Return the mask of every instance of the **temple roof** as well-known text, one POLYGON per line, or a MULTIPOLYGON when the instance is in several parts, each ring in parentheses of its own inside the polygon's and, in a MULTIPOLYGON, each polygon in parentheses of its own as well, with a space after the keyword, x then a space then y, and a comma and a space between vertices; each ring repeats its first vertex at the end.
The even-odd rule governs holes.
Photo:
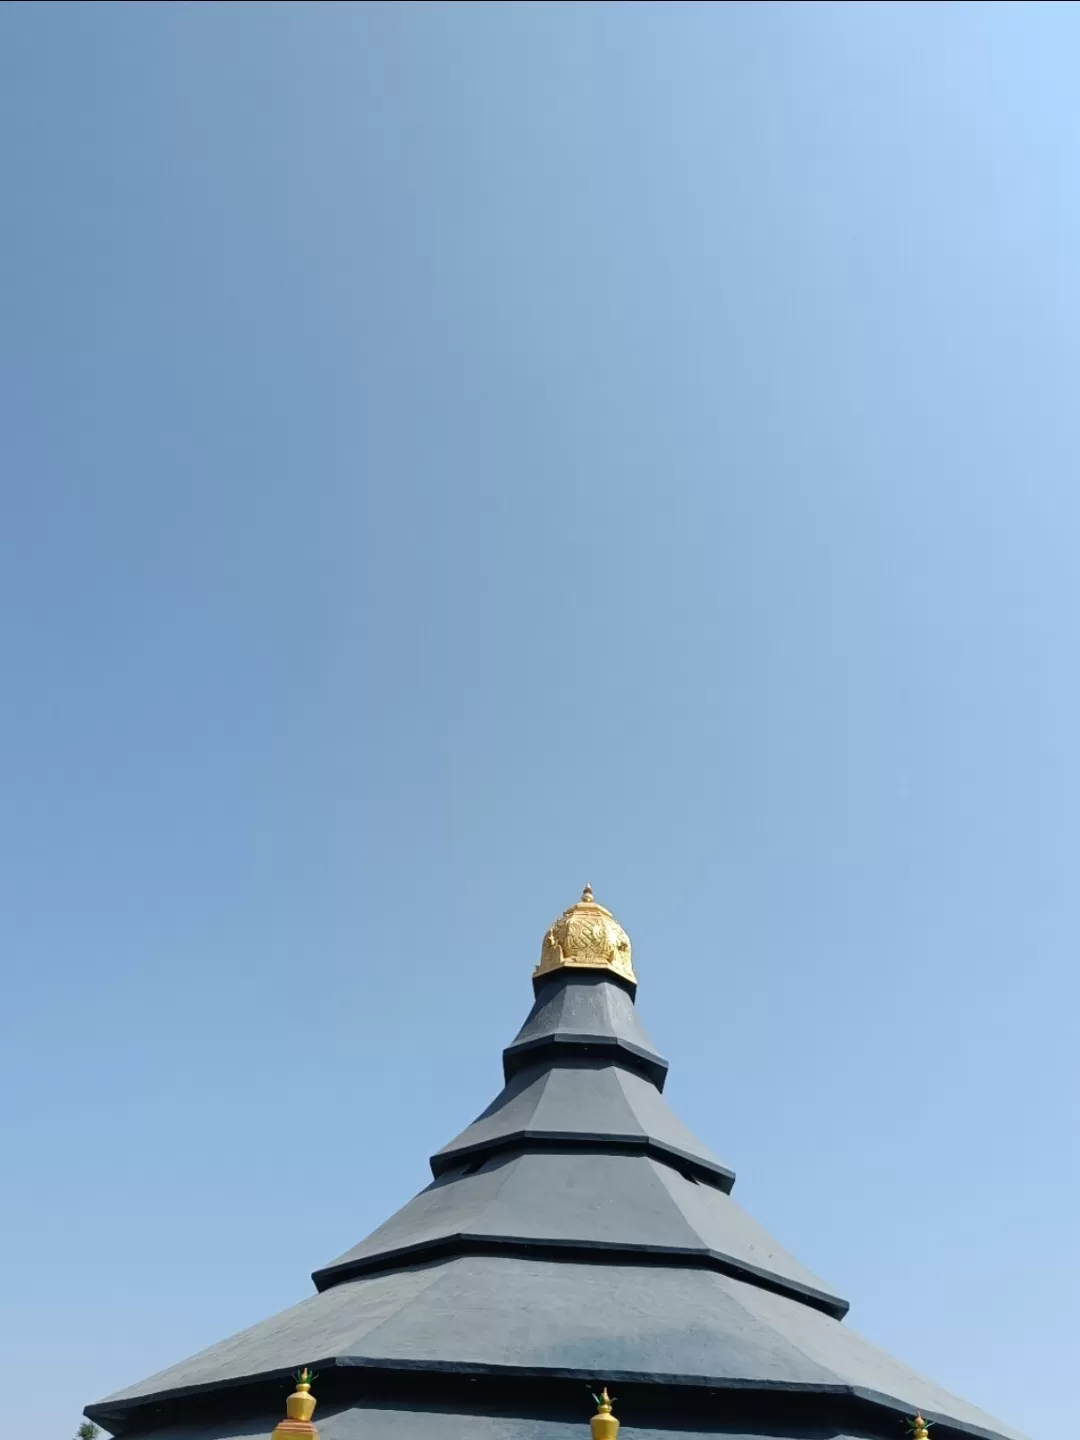
POLYGON ((517 1072, 492 1104, 477 1119, 431 1159, 433 1173, 440 1176, 478 1157, 528 1145, 533 1149, 556 1146, 568 1150, 618 1149, 630 1153, 649 1153, 681 1165, 684 1170, 729 1190, 735 1177, 672 1113, 653 1083, 614 1060, 566 1054, 517 1072))
POLYGON ((641 1264, 556 1263, 513 1256, 463 1254, 437 1263, 397 1270, 338 1285, 96 1406, 109 1424, 140 1399, 224 1386, 254 1377, 286 1376, 307 1362, 322 1374, 329 1365, 406 1368, 413 1371, 447 1368, 471 1374, 573 1375, 719 1391, 732 1387, 799 1389, 807 1394, 842 1390, 895 1413, 883 1427, 886 1434, 916 1408, 971 1435, 1012 1437, 1016 1434, 873 1347, 853 1330, 808 1305, 718 1273, 641 1264))
POLYGON ((488 1157, 477 1172, 438 1180, 365 1240, 313 1276, 320 1289, 394 1263, 425 1260, 455 1251, 514 1254, 575 1262, 592 1252, 608 1263, 672 1263, 703 1268, 750 1279, 840 1317, 847 1304, 788 1254, 723 1191, 703 1184, 647 1154, 526 1152, 488 1157))
POLYGON ((609 982, 612 976, 603 972, 590 974, 579 970, 550 974, 546 979, 534 981, 537 999, 514 1041, 503 1052, 504 1074, 507 1081, 524 1066, 535 1063, 543 1054, 554 1058, 561 1051, 586 1056, 619 1056, 626 1067, 648 1076, 662 1092, 669 1064, 656 1049, 640 1022, 630 988, 609 982))
MULTIPOLYGON (((518 1035, 504 1053, 505 1085, 490 1107, 432 1158, 433 1183, 359 1244, 315 1272, 316 1295, 88 1409, 89 1416, 110 1428, 187 1439, 238 1436, 236 1414, 260 1414, 291 1370, 313 1364, 330 1388, 330 1421, 322 1424, 324 1440, 363 1434, 371 1440, 448 1440, 492 1406, 507 1440, 562 1440, 560 1410, 586 1381, 611 1381, 659 1426, 714 1432, 721 1412, 728 1430, 795 1437, 842 1431, 895 1438, 901 1418, 919 1409, 950 1434, 1013 1440, 1016 1433, 893 1360, 842 1323, 848 1303, 772 1239, 729 1195, 735 1175, 679 1122, 660 1093, 668 1068, 637 1020, 629 947, 617 944, 621 929, 606 910, 584 964, 574 964, 581 928, 561 931, 557 964, 537 967, 535 1003, 518 1035), (515 1377, 514 1398, 506 1400, 507 1377, 515 1377)), ((549 931, 543 954, 555 954, 549 931)))

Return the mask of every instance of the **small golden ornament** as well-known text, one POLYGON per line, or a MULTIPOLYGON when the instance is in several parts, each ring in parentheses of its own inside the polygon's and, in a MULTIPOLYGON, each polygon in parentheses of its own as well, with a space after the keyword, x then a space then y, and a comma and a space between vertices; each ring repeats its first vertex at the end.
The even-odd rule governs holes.
POLYGON ((311 1418, 318 1403, 310 1391, 315 1374, 306 1367, 296 1374, 296 1389, 286 1400, 287 1418, 279 1422, 273 1431, 272 1440, 318 1440, 318 1431, 311 1418))
POLYGON ((619 1420, 612 1414, 612 1400, 605 1385, 599 1396, 592 1395, 597 1407, 597 1412, 591 1419, 590 1424, 592 1440, 616 1440, 620 1425, 619 1420))
POLYGON ((911 1435, 911 1440, 930 1440, 929 1433, 929 1425, 922 1416, 921 1413, 917 1413, 915 1417, 908 1421, 909 1428, 911 1435))

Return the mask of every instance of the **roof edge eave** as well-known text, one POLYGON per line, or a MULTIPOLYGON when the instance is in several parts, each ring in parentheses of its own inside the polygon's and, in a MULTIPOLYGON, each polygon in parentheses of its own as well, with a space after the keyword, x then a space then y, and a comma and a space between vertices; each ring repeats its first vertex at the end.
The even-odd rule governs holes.
POLYGON ((484 1154, 492 1155, 509 1151, 523 1152, 545 1150, 643 1154, 677 1169, 690 1169, 698 1178, 729 1194, 736 1180, 736 1173, 720 1163, 646 1135, 618 1134, 578 1131, 546 1131, 522 1129, 468 1145, 440 1150, 430 1157, 429 1163, 434 1178, 438 1179, 461 1164, 484 1154))
MULTIPOLYGON (((848 1399, 869 1410, 908 1419, 914 1403, 865 1387, 843 1384, 755 1380, 670 1373, 647 1374, 617 1369, 605 1371, 607 1383, 644 1390, 661 1387, 702 1392, 703 1398, 720 1392, 764 1397, 786 1395, 829 1400, 848 1399)), ((204 1399, 247 1390, 252 1401, 273 1406, 280 1397, 279 1390, 293 1378, 291 1365, 251 1375, 178 1387, 137 1396, 108 1398, 85 1407, 86 1417, 117 1435, 146 1427, 139 1423, 146 1411, 157 1410, 160 1423, 172 1423, 173 1417, 161 1412, 174 1408, 182 1410, 204 1399)), ((332 1371, 341 1381, 348 1371, 362 1371, 385 1378, 408 1376, 411 1387, 421 1375, 444 1381, 458 1376, 473 1384, 484 1376, 496 1380, 595 1383, 593 1371, 564 1367, 524 1367, 338 1355, 330 1355, 309 1362, 326 1377, 332 1371)), ((991 1428, 926 1406, 921 1413, 945 1434, 968 1440, 1026 1440, 1022 1433, 1009 1428, 991 1428)))

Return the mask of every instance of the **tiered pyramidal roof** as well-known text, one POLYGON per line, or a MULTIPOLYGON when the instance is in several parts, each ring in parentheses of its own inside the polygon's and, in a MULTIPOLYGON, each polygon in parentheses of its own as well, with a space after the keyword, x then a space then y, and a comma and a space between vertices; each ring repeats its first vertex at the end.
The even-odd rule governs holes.
POLYGON ((905 1418, 919 1412, 937 1423, 935 1439, 1017 1440, 1016 1433, 880 1352, 842 1322, 849 1304, 773 1240, 730 1196, 735 1175, 677 1120, 662 1096, 668 1066, 638 1021, 630 942, 589 888, 548 930, 534 978, 535 1004, 504 1056, 505 1087, 483 1114, 432 1158, 433 1183, 365 1240, 314 1273, 315 1294, 295 1307, 88 1408, 87 1415, 114 1432, 168 1440, 228 1440, 270 1434, 293 1372, 307 1364, 319 1371, 321 1440, 584 1440, 589 1386, 616 1385, 625 1440, 658 1440, 666 1434, 901 1440, 905 1418))

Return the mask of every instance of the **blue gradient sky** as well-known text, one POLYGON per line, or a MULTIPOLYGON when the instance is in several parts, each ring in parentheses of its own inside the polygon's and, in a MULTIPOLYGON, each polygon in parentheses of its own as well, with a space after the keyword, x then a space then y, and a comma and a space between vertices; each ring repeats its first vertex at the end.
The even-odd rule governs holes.
POLYGON ((668 1092, 681 1115, 739 1174, 736 1196, 853 1303, 851 1324, 917 1367, 1044 1440, 1073 1437, 1079 1265, 1077 1144, 1080 417, 1080 9, 1073 5, 521 5, 7 5, 0 9, 0 192, 3 208, 0 595, 0 943, 8 1001, 3 1049, 0 1354, 27 1399, 16 1432, 68 1440, 83 1405, 308 1294, 309 1271, 353 1243, 426 1182, 426 1158, 491 1099, 545 925, 590 880, 632 933, 644 1022, 674 1063, 668 1092), (285 1167, 302 1136, 310 1172, 285 1167))

